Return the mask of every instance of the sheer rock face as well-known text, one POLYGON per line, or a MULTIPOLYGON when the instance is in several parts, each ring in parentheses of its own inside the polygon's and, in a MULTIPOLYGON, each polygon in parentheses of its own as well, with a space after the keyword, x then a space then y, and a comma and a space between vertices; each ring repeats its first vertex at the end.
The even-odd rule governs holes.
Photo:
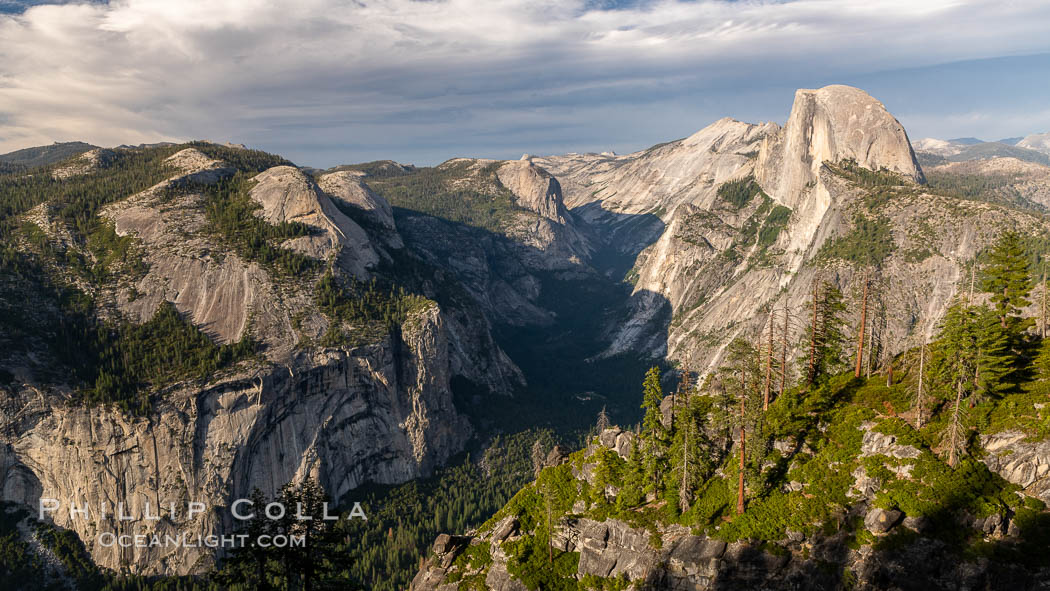
POLYGON ((592 248, 588 240, 576 227, 576 220, 565 207, 561 186, 558 180, 547 171, 528 160, 506 161, 496 170, 497 180, 512 193, 518 206, 535 213, 538 217, 521 216, 507 228, 508 235, 527 248, 519 253, 523 259, 530 267, 546 269, 567 269, 580 263, 590 255, 592 248))
POLYGON ((779 202, 794 209, 803 202, 807 194, 806 186, 819 181, 819 170, 824 162, 836 163, 848 159, 856 160, 858 165, 876 171, 884 168, 922 183, 924 179, 903 126, 876 100, 862 90, 842 85, 831 85, 818 90, 802 89, 797 91, 789 120, 780 133, 769 137, 763 142, 756 167, 756 178, 766 191, 779 202))
POLYGON ((6 433, 13 428, 18 434, 0 446, 0 485, 4 498, 36 507, 38 497, 58 499, 63 508, 52 516, 56 524, 77 532, 98 564, 113 569, 129 566, 135 573, 192 573, 206 567, 211 558, 210 550, 189 548, 120 549, 103 547, 97 539, 101 532, 140 534, 229 534, 235 525, 227 508, 234 499, 248 497, 256 487, 270 496, 286 483, 312 475, 337 499, 364 482, 397 483, 425 475, 461 449, 472 429, 453 407, 448 386, 448 335, 439 309, 434 305, 408 318, 400 338, 350 350, 327 350, 302 357, 289 367, 264 366, 226 377, 199 389, 184 387, 168 395, 149 418, 132 418, 117 411, 67 406, 61 398, 24 392, 20 414, 0 413, 6 433), (111 516, 117 503, 125 503, 125 513, 142 517, 148 501, 153 515, 159 506, 177 505, 175 522, 138 519, 118 524, 111 516), (190 521, 185 515, 187 502, 202 502, 210 510, 190 521), (69 504, 90 507, 90 517, 70 519, 69 504), (107 503, 109 518, 98 515, 103 502, 107 503))
MULTIPOLYGON (((139 322, 150 320, 161 301, 171 301, 181 313, 188 314, 199 327, 220 343, 231 343, 239 339, 247 325, 249 313, 253 310, 260 310, 259 323, 270 327, 279 323, 272 304, 273 284, 266 272, 256 264, 250 264, 231 252, 218 257, 211 253, 222 250, 220 246, 202 233, 206 223, 202 210, 202 196, 197 193, 176 192, 169 197, 166 189, 191 183, 212 184, 233 174, 233 170, 191 148, 175 153, 167 161, 181 173, 176 177, 104 209, 102 215, 113 223, 117 235, 137 237, 148 272, 129 289, 126 285, 110 285, 106 299, 114 303, 120 312, 139 322)), ((287 337, 271 338, 271 343, 285 350, 291 346, 287 337)), ((260 332, 274 336, 275 331, 271 329, 260 332)))
POLYGON ((501 183, 514 194, 518 205, 559 223, 566 223, 568 213, 562 201, 562 194, 560 184, 551 174, 527 160, 507 161, 497 170, 497 176, 501 183))
POLYGON ((313 235, 290 239, 283 246, 319 260, 325 260, 333 256, 342 268, 363 280, 369 277, 368 269, 378 263, 379 258, 370 243, 368 235, 362 228, 339 210, 301 170, 291 166, 277 166, 261 173, 252 179, 257 183, 250 191, 251 198, 263 206, 261 216, 270 223, 295 222, 304 224, 316 230, 313 235))
MULTIPOLYGON (((833 198, 827 186, 822 182, 820 172, 826 162, 834 164, 850 159, 855 160, 859 166, 875 171, 886 169, 920 183, 925 181, 903 126, 876 100, 862 90, 842 85, 833 85, 816 90, 802 89, 797 91, 789 120, 781 132, 765 139, 759 152, 755 170, 756 180, 773 199, 794 211, 793 238, 789 250, 803 249, 810 244, 832 203, 833 198)), ((796 257, 789 266, 793 271, 802 260, 796 257)))
POLYGON ((388 232, 383 232, 383 237, 387 244, 395 249, 403 246, 400 237, 397 233, 392 211, 390 204, 373 192, 362 179, 362 173, 354 171, 339 171, 322 176, 318 182, 319 187, 335 201, 358 210, 364 215, 366 219, 388 232))

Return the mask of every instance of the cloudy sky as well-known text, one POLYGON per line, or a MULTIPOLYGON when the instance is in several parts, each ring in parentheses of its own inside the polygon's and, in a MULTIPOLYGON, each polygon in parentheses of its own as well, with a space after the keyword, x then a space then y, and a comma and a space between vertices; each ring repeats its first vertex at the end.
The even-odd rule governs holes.
POLYGON ((0 152, 57 141, 82 140, 100 145, 193 139, 234 141, 281 154, 302 165, 322 166, 384 158, 427 165, 455 156, 515 158, 525 151, 536 154, 610 150, 626 152, 687 135, 724 115, 747 121, 786 120, 795 88, 841 83, 859 86, 884 102, 914 138, 975 136, 990 140, 1050 130, 1050 3, 1040 0, 811 0, 769 2, 692 0, 125 0, 57 4, 31 0, 0 0, 0 152))

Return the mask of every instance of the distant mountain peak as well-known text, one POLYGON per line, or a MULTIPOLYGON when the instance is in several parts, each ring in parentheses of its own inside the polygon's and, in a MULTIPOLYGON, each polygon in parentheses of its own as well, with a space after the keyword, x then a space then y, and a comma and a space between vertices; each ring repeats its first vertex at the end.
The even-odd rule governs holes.
POLYGON ((1028 135, 1016 143, 1017 147, 1025 148, 1038 151, 1050 155, 1050 132, 1028 135))

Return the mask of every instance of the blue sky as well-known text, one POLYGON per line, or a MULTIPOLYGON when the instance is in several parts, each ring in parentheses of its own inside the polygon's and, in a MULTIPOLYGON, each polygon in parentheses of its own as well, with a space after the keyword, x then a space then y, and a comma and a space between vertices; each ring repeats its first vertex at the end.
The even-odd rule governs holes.
POLYGON ((785 121, 796 89, 844 82, 867 90, 900 119, 912 138, 973 136, 990 139, 1050 131, 1050 3, 1040 1, 942 0, 802 0, 779 2, 560 0, 179 0, 113 0, 109 2, 53 4, 0 0, 0 152, 56 141, 83 140, 102 145, 196 138, 238 142, 282 154, 303 165, 322 166, 384 158, 429 165, 456 156, 503 158, 574 151, 630 151, 688 135, 724 115, 747 121, 785 121))

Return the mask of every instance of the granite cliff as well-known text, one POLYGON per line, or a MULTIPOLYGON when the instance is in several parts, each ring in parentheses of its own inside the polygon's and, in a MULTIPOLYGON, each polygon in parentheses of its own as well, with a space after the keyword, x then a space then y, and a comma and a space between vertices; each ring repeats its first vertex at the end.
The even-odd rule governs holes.
MULTIPOLYGON (((878 278, 879 315, 886 317, 880 345, 884 354, 894 354, 917 342, 941 318, 975 254, 987 246, 1002 228, 1012 227, 1031 234, 1048 229, 1038 210, 1004 207, 986 200, 965 200, 928 188, 904 129, 881 103, 857 88, 831 86, 817 90, 798 90, 787 125, 752 125, 725 118, 687 138, 628 155, 576 154, 532 159, 562 180, 567 202, 592 232, 634 258, 626 279, 634 285, 629 315, 609 328, 608 356, 634 350, 669 357, 696 368, 713 368, 731 338, 759 334, 775 316, 782 325, 785 308, 790 316, 787 339, 793 346, 799 336, 799 314, 817 277, 828 279, 851 295, 865 270, 878 278), (888 235, 883 249, 864 253, 872 225, 888 235)), ((1032 203, 1042 199, 1037 189, 1029 191, 1032 203)))
MULTIPOLYGON (((288 482, 314 476, 336 500, 366 482, 397 483, 426 475, 462 449, 473 430, 452 402, 451 377, 461 375, 499 395, 508 393, 522 381, 519 370, 492 341, 487 322, 468 298, 447 297, 424 264, 400 272, 392 260, 414 260, 403 245, 387 203, 353 175, 333 173, 315 180, 291 165, 270 166, 257 173, 206 155, 199 146, 181 149, 162 161, 169 178, 133 196, 110 196, 98 215, 100 227, 111 226, 116 244, 131 244, 124 262, 115 262, 101 281, 50 258, 55 244, 90 261, 105 255, 75 238, 59 215, 59 204, 43 203, 24 215, 24 232, 37 231, 40 242, 21 241, 20 249, 40 259, 54 279, 90 295, 96 314, 106 322, 145 325, 166 304, 216 344, 231 346, 249 337, 257 353, 215 373, 153 386, 147 411, 136 415, 118 406, 84 403, 70 374, 56 376, 50 369, 63 363, 33 338, 5 350, 0 483, 3 499, 36 508, 39 497, 95 508, 122 502, 139 515, 145 504, 202 502, 210 509, 204 516, 127 524, 109 518, 71 519, 69 513, 57 512, 54 523, 77 532, 98 565, 152 575, 202 572, 215 559, 209 549, 126 550, 98 545, 99 532, 221 534, 233 524, 222 522, 223 507, 257 489, 270 496, 288 482), (398 300, 403 314, 390 326, 365 317, 335 315, 318 296, 314 277, 324 265, 346 290, 390 280, 429 293, 398 300), (268 228, 292 228, 297 236, 282 240, 275 251, 250 251, 215 230, 216 195, 248 199, 244 207, 268 228), (297 277, 258 252, 277 252, 304 268, 297 277), (244 194, 222 193, 247 176, 244 194)), ((37 318, 42 328, 60 309, 25 307, 26 285, 4 280, 4 312, 37 318)), ((108 161, 78 156, 77 170, 55 178, 65 183, 105 173, 108 161)), ((44 337, 40 327, 27 334, 44 337)))

